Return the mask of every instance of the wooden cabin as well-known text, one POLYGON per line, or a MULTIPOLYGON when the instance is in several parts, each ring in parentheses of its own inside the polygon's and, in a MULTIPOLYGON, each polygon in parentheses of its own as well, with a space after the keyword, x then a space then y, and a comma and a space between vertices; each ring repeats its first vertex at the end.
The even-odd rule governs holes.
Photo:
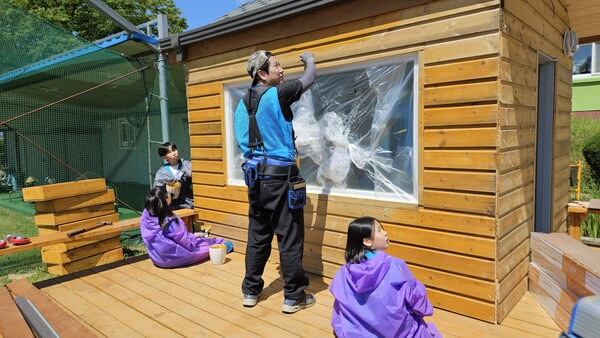
MULTIPOLYGON (((383 122, 392 127, 378 130, 382 144, 369 144, 370 149, 383 149, 381 155, 395 172, 390 186, 372 182, 375 174, 389 175, 366 164, 361 168, 353 159, 344 182, 319 181, 319 164, 314 158, 302 157, 300 167, 309 184, 309 197, 305 210, 305 270, 331 278, 343 263, 347 224, 356 217, 370 215, 380 219, 391 238, 388 253, 406 260, 415 276, 427 286, 429 297, 436 307, 494 323, 500 322, 526 292, 531 231, 566 232, 567 224, 572 57, 563 49, 564 33, 571 28, 567 0, 420 0, 388 1, 365 0, 255 1, 206 26, 161 40, 161 47, 169 53, 170 63, 187 63, 187 89, 195 204, 201 220, 212 226, 212 233, 235 241, 236 251, 244 253, 247 234, 247 193, 241 177, 239 154, 230 122, 242 90, 251 83, 245 67, 248 56, 258 49, 271 50, 281 63, 288 78, 297 77, 304 70, 297 56, 304 51, 313 51, 317 61, 317 89, 311 91, 315 120, 305 128, 295 127, 298 137, 322 125, 325 98, 318 95, 329 85, 338 87, 344 100, 354 100, 364 93, 352 87, 352 80, 336 82, 335 75, 355 77, 364 84, 366 71, 405 65, 370 101, 360 102, 366 114, 377 114, 378 103, 396 82, 408 82, 399 96, 410 104, 390 101, 402 108, 389 111, 404 117, 383 122)), ((368 133, 375 127, 371 124, 350 131, 368 133)), ((275 248, 270 259, 279 260, 275 248)), ((364 119, 372 124, 374 116, 364 119)))

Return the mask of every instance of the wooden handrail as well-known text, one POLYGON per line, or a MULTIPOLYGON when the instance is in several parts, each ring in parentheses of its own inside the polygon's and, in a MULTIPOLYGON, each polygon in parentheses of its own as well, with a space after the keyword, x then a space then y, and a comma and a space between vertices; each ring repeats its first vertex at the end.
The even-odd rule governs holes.
MULTIPOLYGON (((102 235, 122 232, 124 230, 136 228, 140 226, 140 217, 137 218, 121 221, 82 233, 72 237, 68 237, 66 232, 60 232, 53 234, 31 238, 31 243, 20 245, 12 245, 0 250, 0 256, 29 250, 42 247, 90 238, 94 238, 102 235)), ((191 209, 182 209, 173 211, 176 215, 183 219, 188 217, 192 217, 196 216, 196 212, 191 209)))

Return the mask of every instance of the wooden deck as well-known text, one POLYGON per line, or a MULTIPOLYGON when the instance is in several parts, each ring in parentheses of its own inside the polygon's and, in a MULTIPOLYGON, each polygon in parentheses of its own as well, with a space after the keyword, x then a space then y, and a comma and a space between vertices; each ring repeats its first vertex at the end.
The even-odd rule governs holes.
MULTIPOLYGON (((310 289, 317 294, 317 305, 292 315, 285 315, 280 311, 283 298, 282 283, 277 264, 268 263, 264 274, 265 288, 257 306, 253 308, 244 308, 241 304, 241 283, 244 271, 244 256, 238 253, 231 253, 224 265, 214 266, 209 261, 189 267, 176 269, 157 269, 146 256, 139 257, 88 271, 37 283, 37 287, 73 314, 100 336, 154 337, 201 336, 255 337, 259 336, 282 337, 310 336, 314 337, 333 336, 330 323, 333 298, 328 290, 329 279, 311 275, 310 289)), ((501 325, 494 325, 438 309, 431 319, 446 337, 557 337, 560 333, 558 327, 539 305, 531 294, 527 294, 501 325)))

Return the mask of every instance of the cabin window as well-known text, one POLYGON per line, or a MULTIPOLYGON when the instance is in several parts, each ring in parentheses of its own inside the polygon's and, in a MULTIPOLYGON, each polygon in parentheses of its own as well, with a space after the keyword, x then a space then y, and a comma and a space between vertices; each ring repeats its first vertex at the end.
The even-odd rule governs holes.
POLYGON ((121 118, 119 121, 119 141, 120 149, 135 149, 135 128, 127 119, 121 118))
MULTIPOLYGON (((301 161, 300 170, 308 185, 309 192, 417 203, 418 186, 417 167, 418 106, 417 57, 413 55, 323 70, 318 68, 316 82, 293 106, 296 143, 301 161)), ((243 160, 234 135, 233 124, 233 114, 249 83, 225 86, 225 102, 227 133, 228 183, 234 185, 244 185, 241 167, 243 160)))
POLYGON ((588 44, 579 45, 578 49, 573 58, 573 75, 587 75, 596 74, 600 73, 600 43, 594 43, 588 44))

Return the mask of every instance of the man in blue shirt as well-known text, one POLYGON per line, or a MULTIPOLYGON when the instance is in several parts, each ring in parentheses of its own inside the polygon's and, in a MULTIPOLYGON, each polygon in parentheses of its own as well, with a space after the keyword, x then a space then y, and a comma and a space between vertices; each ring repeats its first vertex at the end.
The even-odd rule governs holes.
POLYGON ((265 283, 261 277, 270 254, 273 235, 277 234, 282 273, 285 282, 284 291, 285 298, 282 308, 283 313, 294 313, 315 303, 315 295, 304 291, 308 285, 308 277, 302 267, 302 261, 304 242, 304 218, 303 209, 306 199, 306 184, 300 175, 296 162, 296 151, 294 143, 294 133, 292 124, 293 114, 290 106, 314 83, 316 75, 315 59, 312 53, 304 53, 299 56, 306 67, 301 79, 284 82, 284 71, 276 57, 267 51, 261 50, 251 54, 247 64, 247 70, 253 81, 251 86, 241 100, 235 113, 234 123, 237 142, 247 160, 243 166, 245 179, 248 186, 249 210, 248 244, 246 251, 246 272, 242 287, 244 295, 243 306, 250 307, 255 306, 265 283))

